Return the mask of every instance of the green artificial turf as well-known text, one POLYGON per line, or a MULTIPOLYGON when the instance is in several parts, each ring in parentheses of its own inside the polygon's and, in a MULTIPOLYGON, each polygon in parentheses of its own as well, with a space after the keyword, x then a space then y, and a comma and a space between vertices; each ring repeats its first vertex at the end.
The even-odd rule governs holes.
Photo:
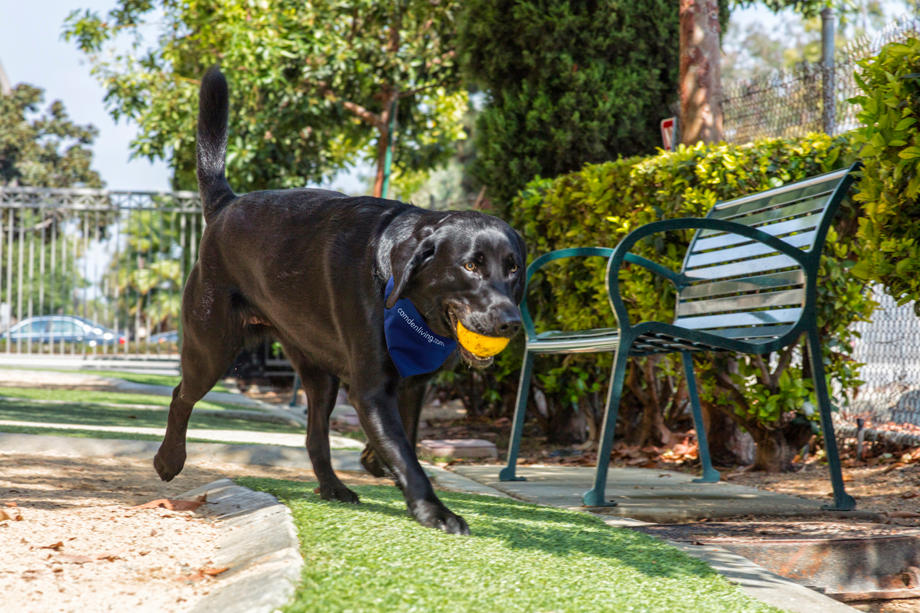
POLYGON ((402 495, 395 487, 367 486, 352 488, 361 496, 362 505, 323 501, 312 491, 317 484, 243 477, 238 483, 273 494, 291 509, 298 531, 305 563, 301 583, 286 611, 646 611, 688 611, 723 612, 778 611, 747 596, 705 564, 656 539, 627 529, 612 528, 588 514, 526 504, 508 499, 444 492, 439 494, 446 505, 466 519, 473 534, 466 538, 422 527, 408 516, 402 495))
MULTIPOLYGON (((158 385, 173 388, 180 382, 181 378, 176 375, 166 375, 133 373, 116 371, 94 370, 80 370, 78 371, 68 371, 84 374, 119 379, 135 383, 151 385, 158 385)), ((229 392, 229 389, 220 380, 210 391, 223 392, 229 392)))
MULTIPOLYGON (((143 408, 135 406, 120 407, 94 404, 92 400, 114 404, 118 393, 53 390, 54 399, 71 400, 66 404, 48 404, 28 401, 36 395, 27 396, 23 392, 42 392, 47 390, 14 390, 7 388, 0 390, 0 394, 17 397, 0 397, 0 420, 41 422, 53 424, 57 423, 81 425, 91 428, 95 425, 142 427, 166 427, 167 412, 162 408, 143 408)), ((305 432, 302 427, 237 418, 231 419, 193 412, 190 424, 190 428, 201 428, 266 432, 286 432, 299 434, 305 432)), ((127 394, 148 404, 160 397, 127 394)), ((206 402, 200 408, 209 408, 206 402)))
MULTIPOLYGON (((135 383, 153 385, 159 385, 173 388, 179 383, 180 377, 176 375, 147 374, 105 370, 85 370, 53 369, 34 367, 0 366, 0 369, 13 370, 23 370, 47 372, 57 372, 72 373, 97 376, 123 380, 135 383)), ((230 392, 224 383, 219 381, 212 389, 212 391, 223 392, 230 392)))
MULTIPOLYGON (((65 436, 76 438, 108 439, 134 441, 152 441, 159 442, 163 440, 162 435, 117 432, 86 429, 70 429, 50 427, 12 426, 3 425, 0 428, 0 433, 65 436)), ((224 444, 244 447, 250 444, 231 441, 223 441, 188 437, 186 442, 193 443, 224 444)))
MULTIPOLYGON (((171 396, 140 393, 129 393, 114 391, 90 390, 74 390, 55 388, 25 387, 0 387, 0 397, 10 397, 35 400, 54 401, 65 401, 69 403, 98 403, 132 405, 144 405, 168 407, 171 401, 171 396)), ((201 400, 194 407, 201 409, 259 410, 247 406, 201 400)))

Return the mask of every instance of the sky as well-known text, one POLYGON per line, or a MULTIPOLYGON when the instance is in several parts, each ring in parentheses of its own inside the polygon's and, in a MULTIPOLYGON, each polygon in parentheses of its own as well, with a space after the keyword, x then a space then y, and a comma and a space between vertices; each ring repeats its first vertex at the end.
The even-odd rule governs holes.
POLYGON ((129 160, 128 144, 135 134, 135 128, 123 120, 116 124, 107 113, 103 102, 104 90, 90 74, 90 65, 72 43, 61 40, 62 24, 72 9, 87 8, 106 11, 115 6, 114 0, 0 0, 0 61, 12 85, 25 82, 45 89, 45 106, 57 99, 62 101, 71 119, 79 125, 92 124, 99 128, 99 134, 93 146, 94 156, 93 168, 99 171, 108 188, 161 191, 169 189, 169 171, 164 162, 151 163, 144 159, 129 160))
MULTIPOLYGON (((110 117, 103 102, 104 90, 90 73, 90 65, 74 44, 61 40, 62 25, 67 15, 73 10, 89 8, 104 14, 116 5, 116 0, 0 0, 0 61, 12 85, 25 82, 45 89, 45 106, 58 99, 63 102, 72 120, 79 124, 92 124, 100 130, 93 147, 94 157, 93 168, 99 171, 108 189, 169 190, 169 170, 162 161, 151 163, 145 159, 129 159, 129 144, 135 133, 135 127, 122 119, 118 124, 110 117)), ((352 174, 335 180, 332 185, 349 193, 362 193, 366 183, 352 174)), ((734 11, 732 21, 777 19, 763 8, 734 11)))

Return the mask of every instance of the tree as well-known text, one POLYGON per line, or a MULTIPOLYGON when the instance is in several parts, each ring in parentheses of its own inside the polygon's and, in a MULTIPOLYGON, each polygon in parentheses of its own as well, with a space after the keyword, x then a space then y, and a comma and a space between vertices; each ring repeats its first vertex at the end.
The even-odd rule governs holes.
POLYGON ((28 84, 20 83, 11 89, 8 95, 0 95, 0 185, 48 187, 102 187, 102 181, 98 173, 90 168, 92 157, 90 147, 97 134, 97 129, 90 125, 80 126, 71 121, 62 102, 57 100, 52 102, 43 114, 40 110, 44 97, 43 90, 28 84))
POLYGON ((231 83, 232 132, 228 146, 228 173, 239 190, 300 186, 327 178, 364 156, 376 162, 375 193, 379 194, 383 180, 385 154, 394 112, 398 108, 396 163, 410 169, 431 168, 448 156, 451 143, 461 136, 457 106, 465 106, 465 92, 461 91, 452 48, 456 1, 404 0, 382 3, 371 0, 336 1, 268 0, 258 3, 247 0, 167 0, 151 1, 121 0, 105 19, 91 10, 75 11, 68 18, 64 36, 90 57, 94 72, 105 86, 112 116, 135 120, 141 129, 131 148, 138 156, 167 159, 173 166, 175 188, 194 187, 194 143, 198 78, 209 65, 220 62, 231 83), (148 46, 141 33, 156 23, 160 31, 154 45, 148 46))
POLYGON ((181 289, 184 278, 183 271, 190 270, 193 263, 191 254, 186 245, 199 242, 198 236, 184 238, 180 223, 183 213, 171 207, 167 197, 158 203, 163 207, 159 210, 141 209, 131 211, 124 223, 124 245, 109 266, 107 283, 117 289, 115 304, 117 321, 135 321, 135 329, 142 329, 148 334, 178 328, 181 299, 181 289))
MULTIPOLYGON (((813 10, 803 15, 803 19, 781 19, 778 25, 759 22, 748 23, 743 29, 732 22, 726 30, 723 39, 723 52, 722 75, 725 82, 748 80, 783 69, 790 69, 803 62, 816 63, 821 60, 821 20, 817 11, 813 10)), ((892 17, 915 14, 920 10, 920 0, 851 0, 845 3, 835 5, 834 10, 838 17, 835 35, 835 46, 839 49, 870 32, 880 31, 892 17)))
POLYGON ((668 105, 674 101, 677 70, 677 16, 672 0, 649 0, 638 4, 607 0, 574 3, 561 0, 467 0, 460 16, 459 48, 467 77, 485 93, 485 107, 476 123, 476 160, 472 171, 486 187, 488 195, 500 208, 508 205, 519 190, 535 176, 551 177, 580 168, 585 163, 606 161, 620 156, 652 151, 660 143, 659 120, 672 114, 668 105))
POLYGON ((717 0, 680 0, 679 15, 680 24, 679 83, 680 113, 679 123, 682 143, 690 145, 700 141, 708 143, 717 142, 723 139, 722 122, 720 60, 720 45, 721 31, 719 17, 719 5, 717 0))

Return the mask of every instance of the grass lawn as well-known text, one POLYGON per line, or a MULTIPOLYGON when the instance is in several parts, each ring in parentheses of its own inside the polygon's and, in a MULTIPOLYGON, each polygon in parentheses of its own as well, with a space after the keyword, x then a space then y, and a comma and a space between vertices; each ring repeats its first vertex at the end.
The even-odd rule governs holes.
POLYGON ((747 596, 705 564, 654 538, 625 529, 612 528, 591 515, 492 497, 444 492, 438 494, 449 507, 468 521, 473 537, 452 536, 419 525, 407 515, 403 497, 396 487, 369 486, 353 487, 363 502, 359 505, 323 501, 312 490, 317 484, 241 477, 239 484, 272 493, 290 508, 297 525, 305 567, 294 599, 284 611, 520 611, 696 611, 717 612, 778 611, 747 596))
MULTIPOLYGON (((121 394, 113 392, 92 392, 61 390, 32 390, 4 388, 0 390, 0 396, 16 396, 12 398, 0 398, 0 420, 72 424, 84 425, 90 428, 95 425, 165 428, 167 413, 163 408, 143 408, 136 406, 110 406, 125 403, 156 404, 152 401, 162 398, 167 405, 170 398, 130 394, 121 394), (45 394, 50 394, 56 400, 67 400, 67 404, 48 404, 28 401, 31 399, 45 399, 45 394)), ((192 413, 190 428, 226 429, 265 432, 304 433, 303 427, 242 419, 231 419, 192 413)), ((196 408, 220 408, 208 406, 212 403, 199 403, 196 408)))

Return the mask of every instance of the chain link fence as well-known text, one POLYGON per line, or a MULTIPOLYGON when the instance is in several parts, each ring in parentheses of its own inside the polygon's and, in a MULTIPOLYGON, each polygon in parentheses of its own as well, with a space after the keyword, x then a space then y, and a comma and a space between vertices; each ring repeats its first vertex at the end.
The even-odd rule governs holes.
POLYGON ((897 305, 894 299, 878 287, 872 289, 874 299, 879 303, 870 322, 859 322, 854 327, 861 334, 855 345, 852 357, 855 362, 863 364, 859 373, 864 384, 849 395, 849 404, 841 411, 839 418, 843 423, 855 424, 857 419, 862 418, 870 427, 889 423, 916 426, 910 429, 917 440, 914 444, 920 444, 920 321, 913 303, 897 305))
POLYGON ((833 78, 829 80, 833 89, 834 112, 828 115, 833 118, 831 125, 826 126, 823 101, 824 83, 824 66, 818 62, 804 62, 789 70, 778 71, 759 78, 723 85, 724 140, 735 143, 745 143, 760 138, 801 136, 809 132, 824 131, 833 134, 839 134, 858 127, 857 109, 846 100, 860 94, 854 75, 859 60, 876 55, 885 44, 920 36, 920 17, 910 16, 893 22, 877 33, 853 41, 835 52, 833 78))
MULTIPOLYGON (((749 142, 757 138, 802 136, 809 132, 840 134, 859 127, 856 107, 847 100, 860 94, 854 75, 859 61, 877 54, 885 44, 920 36, 920 17, 910 16, 893 22, 877 33, 852 41, 835 52, 832 76, 828 79, 821 63, 803 63, 790 70, 781 71, 756 79, 723 85, 724 132, 726 141, 737 143, 749 142), (826 114, 823 101, 825 82, 832 88, 834 109, 826 114)), ((868 436, 877 436, 903 444, 920 445, 920 320, 913 304, 899 305, 879 288, 872 288, 873 295, 879 305, 870 322, 861 322, 855 326, 862 336, 854 346, 852 360, 863 365, 860 372, 864 383, 859 389, 840 394, 837 399, 841 408, 835 419, 842 435, 854 436, 859 429, 857 420, 866 425, 868 436), (890 424, 898 424, 892 433, 890 424)))

